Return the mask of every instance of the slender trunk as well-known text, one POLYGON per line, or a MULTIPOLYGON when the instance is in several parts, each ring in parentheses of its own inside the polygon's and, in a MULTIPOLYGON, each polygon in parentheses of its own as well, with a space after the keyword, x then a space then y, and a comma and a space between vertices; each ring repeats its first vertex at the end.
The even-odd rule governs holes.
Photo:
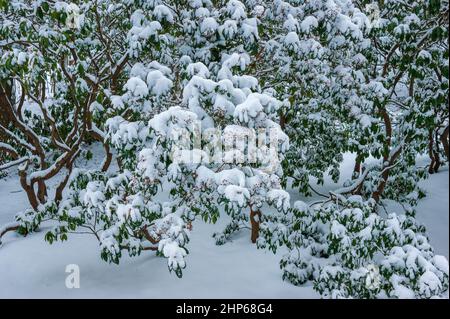
POLYGON ((258 210, 253 210, 253 208, 250 208, 250 212, 251 232, 251 239, 252 243, 256 243, 256 241, 259 236, 260 220, 261 216, 261 212, 258 210))
MULTIPOLYGON (((11 85, 8 84, 8 81, 1 81, 0 84, 0 124, 6 128, 8 128, 9 124, 11 120, 9 116, 9 111, 8 113, 9 108, 8 99, 11 100, 12 96, 12 89, 11 85)), ((6 135, 0 129, 0 141, 6 141, 6 135)))
POLYGON ((433 169, 434 173, 437 173, 441 165, 440 159, 439 152, 435 151, 434 152, 435 163, 433 169))
POLYGON ((435 173, 437 173, 441 165, 440 151, 439 134, 438 130, 435 130, 434 135, 434 141, 435 147, 433 151, 434 152, 435 164, 434 168, 433 169, 435 173))
MULTIPOLYGON (((385 126, 386 140, 387 150, 389 150, 391 146, 392 132, 392 123, 389 115, 386 109, 382 107, 381 112, 385 126)), ((376 191, 372 194, 372 198, 378 203, 380 199, 386 185, 387 181, 389 177, 389 169, 385 169, 381 175, 382 179, 376 191)), ((393 159, 389 159, 389 151, 383 156, 383 167, 385 167, 384 163, 388 162, 391 163, 393 159)))
POLYGON ((449 128, 448 124, 443 133, 440 137, 441 142, 443 146, 445 154, 446 154, 447 160, 448 161, 450 162, 449 148, 449 128))
POLYGON ((376 191, 373 193, 372 198, 378 203, 381 198, 382 192, 383 194, 388 179, 390 174, 390 166, 394 165, 395 162, 401 153, 402 152, 402 148, 400 147, 390 158, 388 162, 388 164, 383 166, 384 167, 382 175, 381 174, 382 179, 376 191))
POLYGON ((19 172, 20 182, 22 187, 26 192, 29 202, 33 209, 37 211, 39 204, 38 200, 35 193, 33 185, 31 185, 27 184, 27 178, 26 167, 24 168, 19 170, 19 172))
POLYGON ((361 161, 358 157, 357 155, 355 162, 355 163, 353 171, 352 178, 355 178, 359 177, 359 176, 361 172, 361 161))
MULTIPOLYGON (((364 181, 361 181, 361 182, 358 186, 352 193, 354 195, 360 195, 363 187, 364 185, 364 181)), ((359 179, 359 174, 364 174, 365 172, 365 168, 363 168, 359 170, 358 177, 359 179)), ((361 165, 361 163, 359 160, 359 165, 361 165)))
POLYGON ((40 203, 44 204, 46 202, 47 194, 47 189, 44 181, 42 180, 40 180, 36 183, 38 183, 38 198, 40 202, 40 203))
MULTIPOLYGON (((1 81, 0 84, 0 123, 3 127, 8 128, 11 121, 8 115, 7 109, 9 106, 7 102, 7 98, 11 99, 12 93, 11 86, 7 85, 7 81, 1 81)), ((7 155, 12 155, 8 152, 4 152, 1 149, 0 156, 0 165, 7 162, 7 155)), ((7 134, 0 130, 0 142, 7 142, 7 134)))
POLYGON ((428 154, 429 156, 431 161, 429 166, 428 171, 429 174, 433 174, 435 172, 434 169, 436 162, 435 153, 433 149, 434 144, 432 131, 430 129, 429 134, 428 150, 428 154))
POLYGON ((58 186, 55 193, 55 202, 58 203, 62 200, 62 194, 67 184, 70 177, 72 171, 73 161, 70 160, 66 166, 68 172, 63 180, 58 186))
POLYGON ((90 133, 93 138, 98 141, 102 143, 105 151, 105 158, 102 165, 101 170, 105 173, 108 169, 111 163, 112 159, 112 153, 108 144, 102 137, 102 136, 95 131, 92 130, 92 128, 90 128, 90 133))
POLYGON ((103 145, 105 150, 106 156, 101 169, 104 172, 106 172, 108 169, 111 163, 112 159, 112 154, 110 150, 110 148, 106 141, 103 141, 103 145))
POLYGON ((280 114, 279 124, 281 129, 284 130, 285 130, 286 122, 286 115, 283 113, 280 114))
POLYGON ((116 160, 119 170, 122 170, 123 168, 123 163, 122 159, 118 156, 116 156, 116 160))
POLYGON ((389 174, 388 170, 386 170, 382 175, 382 180, 377 189, 373 194, 372 197, 377 203, 379 202, 382 194, 384 190, 389 174))
MULTIPOLYGON (((108 144, 104 139, 97 131, 93 129, 93 124, 92 115, 89 111, 87 114, 87 118, 86 122, 88 130, 91 136, 97 141, 102 143, 105 151, 105 159, 102 166, 101 171, 106 172, 107 171, 111 163, 112 159, 112 154, 110 148, 108 144)), ((98 86, 93 86, 92 98, 93 100, 96 95, 97 90, 98 92, 98 86)), ((87 102, 88 106, 92 102, 90 98, 87 102)))

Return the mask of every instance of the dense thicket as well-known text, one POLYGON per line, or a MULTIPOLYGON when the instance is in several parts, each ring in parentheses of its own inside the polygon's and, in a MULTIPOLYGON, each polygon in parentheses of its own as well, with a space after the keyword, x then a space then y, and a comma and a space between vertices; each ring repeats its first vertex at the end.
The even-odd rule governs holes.
POLYGON ((46 241, 66 240, 69 234, 83 229, 98 238, 103 260, 118 263, 124 251, 133 256, 150 249, 167 258, 169 269, 181 277, 194 218, 215 222, 222 211, 232 217, 223 232, 214 235, 217 244, 224 244, 233 233, 250 227, 252 243, 273 250, 285 245, 289 251, 280 262, 284 278, 297 285, 311 280, 319 293, 334 297, 433 297, 448 290, 448 260, 434 254, 422 227, 415 219, 415 204, 425 195, 417 183, 449 161, 448 80, 448 0, 399 1, 264 0, 185 0, 82 0, 71 3, 47 0, 0 0, 0 170, 11 172, 15 166, 31 207, 17 215, 17 220, 0 231, 16 230, 24 234, 37 230, 43 221, 53 221, 55 227, 45 235, 46 241), (337 184, 341 175, 339 168, 345 153, 356 154, 353 176, 328 194, 318 194, 311 181, 322 184, 328 174, 337 184), (307 195, 315 193, 324 200, 308 204, 301 202, 291 203, 287 187, 307 195), (101 167, 94 169, 90 163, 94 144, 102 145, 105 155, 101 167), (404 212, 385 214, 381 208, 388 199, 402 204, 404 212), (415 162, 424 153, 430 158, 425 168, 415 162))

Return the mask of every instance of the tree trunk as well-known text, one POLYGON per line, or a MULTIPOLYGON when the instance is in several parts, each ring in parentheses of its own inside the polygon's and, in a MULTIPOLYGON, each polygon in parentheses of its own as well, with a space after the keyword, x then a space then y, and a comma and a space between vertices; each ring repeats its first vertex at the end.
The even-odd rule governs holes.
POLYGON ((437 173, 441 165, 440 159, 439 152, 436 152, 435 150, 434 154, 435 160, 435 164, 433 168, 434 173, 437 173))
MULTIPOLYGON (((11 120, 8 114, 10 113, 7 111, 9 107, 8 99, 11 100, 12 96, 12 87, 6 80, 2 80, 1 82, 0 80, 0 124, 6 128, 8 128, 9 124, 11 120)), ((6 141, 6 137, 3 132, 4 131, 0 130, 0 141, 6 141)))
POLYGON ((251 232, 251 239, 252 243, 256 243, 256 241, 259 236, 260 220, 261 216, 261 212, 258 210, 256 210, 256 211, 251 208, 250 207, 250 212, 251 232))
POLYGON ((38 200, 34 191, 34 189, 33 185, 28 185, 27 182, 27 175, 26 170, 28 163, 24 168, 20 169, 19 168, 19 172, 20 182, 22 187, 26 192, 29 202, 33 209, 37 211, 39 204, 38 200))
POLYGON ((284 130, 285 130, 286 122, 286 116, 283 112, 282 114, 280 114, 279 124, 281 129, 284 130))
MULTIPOLYGON (((7 99, 11 99, 12 95, 12 90, 11 85, 8 85, 7 81, 3 80, 0 83, 0 123, 3 127, 8 128, 11 120, 8 114, 7 109, 9 106, 7 99)), ((6 152, 0 152, 0 165, 6 162, 7 157, 8 153, 6 152)), ((7 135, 0 128, 0 142, 7 142, 7 135)))
POLYGON ((429 166, 428 171, 429 174, 433 174, 435 172, 434 169, 436 162, 435 153, 433 149, 433 134, 431 130, 430 129, 429 134, 428 150, 428 154, 429 156, 431 161, 429 166))
POLYGON ((40 202, 40 203, 44 204, 46 202, 47 196, 47 188, 44 181, 42 180, 40 180, 36 183, 38 183, 38 198, 40 202))
POLYGON ((358 178, 361 172, 361 161, 357 156, 356 158, 355 163, 353 171, 352 178, 358 178))
POLYGON ((380 201, 381 197, 382 194, 386 185, 387 181, 389 177, 389 170, 385 170, 382 174, 382 180, 377 189, 373 194, 372 197, 377 203, 380 201))
MULTIPOLYGON (((380 111, 381 115, 382 115, 385 126, 386 140, 385 144, 389 150, 391 146, 392 132, 392 123, 389 115, 386 109, 382 108, 380 111)), ((372 198, 378 203, 380 200, 388 179, 389 177, 389 169, 384 169, 382 175, 382 180, 378 186, 377 190, 372 194, 372 198)), ((393 158, 389 159, 389 152, 383 156, 383 167, 385 168, 384 162, 385 163, 389 161, 389 165, 393 163, 393 158)))
POLYGON ((448 161, 450 162, 449 149, 449 126, 447 126, 444 131, 440 138, 442 144, 448 161))
MULTIPOLYGON (((402 147, 400 147, 390 158, 388 162, 388 165, 383 165, 383 173, 381 174, 382 180, 379 185, 376 191, 372 193, 372 197, 377 203, 380 201, 382 194, 383 193, 388 179, 390 174, 390 170, 389 166, 392 166, 395 162, 401 153, 402 151, 402 147)), ((384 162, 388 161, 385 157, 384 162)))

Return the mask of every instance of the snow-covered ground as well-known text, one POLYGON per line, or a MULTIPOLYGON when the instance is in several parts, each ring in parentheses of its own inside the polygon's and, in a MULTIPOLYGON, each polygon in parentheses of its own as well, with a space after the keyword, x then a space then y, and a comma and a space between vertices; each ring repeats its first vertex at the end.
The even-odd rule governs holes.
MULTIPOLYGON (((145 252, 137 258, 122 258, 120 265, 108 264, 100 259, 97 241, 89 235, 70 235, 68 242, 58 242, 50 245, 44 241, 45 227, 41 232, 32 234, 25 238, 14 234, 7 234, 0 249, 0 298, 42 298, 53 297, 64 298, 79 297, 92 298, 96 297, 139 298, 315 298, 319 297, 312 287, 297 287, 281 280, 281 273, 278 264, 280 258, 267 251, 259 250, 250 243, 249 233, 245 232, 237 234, 233 241, 222 246, 216 246, 211 235, 223 228, 227 220, 225 216, 214 225, 196 221, 189 246, 188 264, 181 279, 168 272, 166 259, 154 256, 154 252, 145 252), (70 264, 77 264, 80 269, 80 289, 69 289, 65 287, 66 266, 70 264)), ((27 207, 26 197, 15 177, 0 181, 0 223, 11 222, 16 211, 27 207)))
MULTIPOLYGON (((214 225, 196 221, 189 246, 188 264, 182 280, 168 272, 166 259, 157 257, 151 252, 145 252, 137 258, 123 258, 120 265, 108 264, 101 260, 96 240, 88 235, 72 235, 67 242, 50 245, 44 241, 45 228, 24 238, 12 233, 5 235, 0 252, 0 298, 40 298, 55 297, 62 298, 93 297, 142 298, 319 298, 311 286, 297 287, 281 280, 281 272, 278 264, 280 256, 267 251, 259 250, 249 242, 249 233, 244 231, 236 235, 231 242, 221 246, 215 246, 211 234, 223 228, 227 220, 226 215, 214 225), (70 264, 77 264, 80 269, 80 289, 69 289, 65 287, 66 266, 70 264)), ((421 202, 418 208, 418 219, 424 223, 437 253, 449 257, 449 174, 447 168, 443 168, 439 173, 431 176, 429 180, 423 182, 422 186, 428 191, 428 197, 421 202)), ((16 212, 27 207, 27 201, 16 177, 12 176, 0 181, 0 224, 11 222, 16 212)), ((342 168, 344 172, 349 172, 354 163, 348 157, 342 168)), ((325 191, 333 185, 328 181, 321 189, 325 191)), ((292 200, 300 198, 295 191, 291 191, 292 200)))
POLYGON ((448 167, 444 167, 442 171, 434 175, 428 180, 421 182, 421 186, 425 188, 428 192, 427 197, 419 203, 417 210, 418 211, 417 216, 418 220, 425 225, 428 234, 430 238, 431 245, 435 248, 436 253, 446 256, 449 260, 449 174, 448 167))

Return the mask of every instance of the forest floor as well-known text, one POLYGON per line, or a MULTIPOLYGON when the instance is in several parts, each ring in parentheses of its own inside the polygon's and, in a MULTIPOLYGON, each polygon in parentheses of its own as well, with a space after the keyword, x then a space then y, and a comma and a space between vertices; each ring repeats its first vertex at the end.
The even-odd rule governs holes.
MULTIPOLYGON (((5 235, 0 252, 0 298, 257 298, 316 298, 320 297, 312 288, 311 284, 299 288, 282 280, 279 265, 282 250, 275 255, 268 251, 260 250, 250 243, 250 235, 248 231, 242 231, 235 235, 230 242, 220 246, 215 245, 212 234, 223 229, 228 220, 228 216, 222 216, 216 224, 206 224, 200 221, 195 222, 188 248, 187 268, 183 271, 183 278, 179 279, 167 270, 167 261, 163 258, 157 257, 151 252, 143 252, 140 257, 130 258, 125 256, 118 265, 106 263, 100 259, 98 244, 92 235, 70 235, 67 242, 57 242, 50 245, 44 241, 46 226, 42 227, 41 231, 24 237, 12 233, 5 235), (70 264, 78 264, 80 271, 80 289, 69 289, 65 287, 66 266, 70 264)), ((441 171, 420 184, 427 190, 427 197, 420 202, 417 217, 425 226, 436 253, 449 257, 449 177, 448 168, 444 167, 441 171)), ((17 176, 11 175, 0 180, 0 225, 13 221, 15 213, 28 207, 26 196, 21 188, 17 176)), ((346 156, 341 168, 342 180, 348 177, 354 164, 352 156, 346 156)), ((312 197, 305 199, 294 190, 290 190, 291 202, 300 199, 308 202, 316 199, 312 197)), ((331 190, 337 186, 327 179, 324 186, 317 187, 323 191, 331 190)))

